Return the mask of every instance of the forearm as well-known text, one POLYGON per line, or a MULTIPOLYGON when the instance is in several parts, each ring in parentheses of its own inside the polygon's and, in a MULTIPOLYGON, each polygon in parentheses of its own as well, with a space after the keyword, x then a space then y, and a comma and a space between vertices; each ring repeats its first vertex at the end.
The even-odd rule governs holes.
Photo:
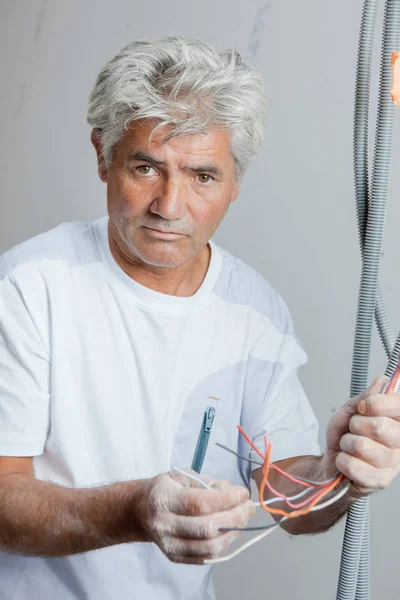
MULTIPOLYGON (((315 512, 311 512, 306 515, 289 519, 282 524, 282 528, 294 535, 319 533, 327 530, 331 527, 343 516, 354 501, 354 499, 345 494, 342 498, 328 507, 315 512)), ((301 457, 285 469, 288 474, 301 477, 315 481, 322 481, 328 478, 332 473, 327 474, 324 469, 322 457, 312 456, 301 457)), ((295 495, 306 488, 298 484, 293 482, 278 473, 274 472, 274 487, 285 495, 290 496, 295 495)), ((290 508, 285 504, 285 512, 291 512, 295 509, 290 508)), ((275 509, 278 506, 282 507, 283 503, 273 505, 275 509)), ((274 517, 278 520, 283 518, 279 516, 274 517)))
POLYGON ((125 542, 148 541, 135 512, 135 506, 143 501, 143 482, 139 480, 119 482, 104 486, 89 488, 69 488, 42 481, 20 473, 2 473, 0 477, 0 549, 11 554, 20 554, 28 556, 63 556, 81 553, 125 542))

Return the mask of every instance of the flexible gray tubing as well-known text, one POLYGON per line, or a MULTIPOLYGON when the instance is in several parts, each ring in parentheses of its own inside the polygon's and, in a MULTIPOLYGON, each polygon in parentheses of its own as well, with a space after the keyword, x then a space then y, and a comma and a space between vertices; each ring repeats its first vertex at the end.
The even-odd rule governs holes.
POLYGON ((389 360, 394 347, 394 343, 392 333, 388 322, 380 289, 378 286, 377 294, 377 298, 375 310, 375 319, 377 324, 379 335, 386 353, 389 360))
MULTIPOLYGON (((384 160, 387 170, 384 174, 386 187, 382 192, 385 196, 385 211, 390 172, 391 149, 394 109, 390 96, 390 91, 392 82, 391 53, 395 50, 400 38, 400 2, 387 2, 385 9, 381 57, 380 92, 378 111, 378 121, 380 116, 386 121, 382 132, 390 135, 381 140, 381 148, 384 155, 384 160)), ((369 506, 366 506, 364 523, 355 598, 357 600, 368 600, 370 596, 370 553, 369 530, 369 506)), ((381 339, 384 344, 389 360, 385 374, 391 376, 396 368, 398 360, 398 343, 400 343, 400 334, 396 343, 396 347, 394 349, 389 326, 386 319, 382 298, 378 288, 378 294, 375 317, 378 317, 377 322, 381 339)), ((380 132, 378 127, 376 139, 380 132)), ((376 140, 376 148, 378 148, 378 140, 376 140)))
MULTIPOLYGON (((368 211, 369 182, 368 165, 368 128, 371 64, 377 8, 377 0, 373 0, 364 3, 359 39, 359 43, 355 95, 353 138, 353 149, 356 203, 359 238, 362 255, 364 247, 364 241, 368 211)), ((375 313, 375 317, 380 337, 388 358, 389 358, 394 346, 393 338, 387 318, 381 293, 378 286, 375 313)))
MULTIPOLYGON (((364 253, 364 247, 369 201, 368 146, 368 125, 371 66, 377 8, 377 0, 364 3, 359 39, 355 93, 353 139, 353 153, 356 202, 359 239, 362 258, 364 253)), ((339 578, 339 588, 342 592, 344 578, 344 585, 350 587, 347 593, 352 599, 356 591, 361 585, 364 589, 369 579, 369 510, 365 509, 364 514, 357 515, 357 519, 347 520, 341 567, 339 578)), ((381 339, 387 352, 391 337, 381 296, 378 287, 377 292, 377 302, 375 308, 375 318, 381 339)))
MULTIPOLYGON (((357 395, 367 387, 373 318, 376 311, 378 274, 386 212, 386 201, 390 170, 390 163, 393 122, 393 105, 390 95, 392 78, 391 61, 391 52, 395 49, 399 39, 400 25, 400 0, 387 0, 385 10, 383 41, 381 59, 380 90, 372 176, 371 202, 367 203, 368 183, 366 176, 366 153, 361 161, 356 151, 357 143, 355 135, 355 164, 356 180, 358 184, 360 169, 364 174, 363 206, 361 196, 357 197, 361 225, 365 222, 362 271, 356 324, 351 383, 351 396, 357 395)), ((368 499, 360 499, 348 510, 342 553, 337 594, 337 600, 366 600, 370 598, 369 561, 368 499), (361 545, 363 551, 360 559, 361 545)), ((367 66, 366 82, 369 81, 371 54, 376 17, 377 1, 365 0, 360 35, 357 83, 366 75, 362 70, 363 66, 367 66)), ((357 85, 355 108, 355 128, 360 109, 368 108, 369 93, 360 96, 360 89, 357 85)), ((363 141, 367 145, 367 135, 363 141)), ((367 122, 364 115, 364 127, 367 122)))
MULTIPOLYGON (((362 257, 364 255, 364 248, 368 211, 368 194, 369 190, 368 175, 368 120, 372 53, 376 21, 377 5, 377 0, 365 0, 363 10, 359 38, 355 94, 353 140, 354 171, 356 202, 359 237, 362 257)), ((359 568, 361 549, 364 537, 368 540, 368 527, 364 534, 367 510, 352 516, 348 512, 341 558, 337 596, 337 600, 353 600, 355 596, 359 568)), ((353 389, 353 379, 351 385, 353 389)))
MULTIPOLYGON (((368 121, 371 62, 377 6, 376 2, 371 6, 367 6, 364 10, 360 34, 355 103, 354 134, 354 161, 355 183, 359 236, 361 249, 363 253, 366 222, 368 207, 368 155, 367 151, 368 141, 368 121), (364 22, 364 13, 366 18, 364 22)), ((358 575, 356 587, 356 598, 369 597, 370 593, 369 586, 370 558, 369 523, 369 513, 367 509, 364 522, 358 569, 358 575)), ((397 363, 399 351, 395 349, 393 354, 394 343, 385 311, 381 293, 378 286, 375 313, 375 319, 381 340, 388 358, 394 357, 394 363, 390 375, 394 371, 397 363)))
MULTIPOLYGON (((370 543, 369 520, 369 510, 366 510, 362 536, 362 542, 359 563, 355 600, 370 599, 370 543)), ((396 343, 391 353, 387 367, 384 374, 391 377, 398 366, 400 351, 400 332, 399 334, 396 343)))

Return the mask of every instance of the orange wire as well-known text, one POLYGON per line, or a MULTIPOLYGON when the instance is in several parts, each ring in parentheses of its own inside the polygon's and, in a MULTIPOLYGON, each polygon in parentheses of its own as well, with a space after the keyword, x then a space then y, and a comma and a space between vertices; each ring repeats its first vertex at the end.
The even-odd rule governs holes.
POLYGON ((244 431, 242 427, 239 425, 237 425, 238 429, 249 444, 257 453, 263 460, 264 461, 265 461, 265 457, 258 449, 253 443, 244 431))
MULTIPOLYGON (((272 450, 272 442, 268 443, 266 435, 264 438, 266 449, 266 455, 264 456, 246 434, 241 426, 237 425, 239 430, 249 444, 264 461, 262 467, 263 476, 259 490, 259 494, 260 504, 263 509, 271 514, 279 514, 289 518, 293 518, 308 514, 315 505, 338 485, 343 478, 343 474, 341 474, 329 484, 307 484, 303 481, 299 480, 280 469, 277 469, 280 473, 295 482, 307 487, 323 487, 320 493, 314 497, 308 506, 304 509, 287 512, 283 510, 270 508, 264 502, 264 492, 270 468, 275 466, 270 463, 270 458, 272 450)), ((400 371, 400 364, 399 366, 399 373, 400 371)))
MULTIPOLYGON (((296 483, 305 487, 323 487, 329 484, 324 483, 316 484, 312 484, 302 481, 302 480, 290 475, 275 465, 270 463, 270 467, 274 470, 280 473, 290 480, 296 483)), ((258 449, 255 445, 250 439, 238 423, 237 427, 251 447, 256 451, 261 458, 265 461, 265 457, 258 449)))
POLYGON ((308 514, 311 510, 318 502, 338 485, 344 476, 341 474, 315 497, 305 509, 289 512, 279 509, 268 508, 270 507, 264 504, 264 491, 270 467, 269 460, 272 449, 272 443, 269 443, 267 456, 263 470, 263 476, 259 491, 260 504, 263 509, 271 514, 277 514, 292 518, 303 515, 308 514))
POLYGON ((318 502, 338 485, 344 476, 342 474, 335 480, 325 489, 316 497, 310 503, 305 509, 292 511, 293 512, 287 512, 280 509, 273 509, 263 503, 262 500, 263 496, 261 494, 263 493, 265 485, 259 488, 263 490, 260 494, 260 499, 261 507, 265 510, 271 514, 279 514, 285 516, 289 518, 293 518, 304 515, 308 514, 311 510, 318 502))

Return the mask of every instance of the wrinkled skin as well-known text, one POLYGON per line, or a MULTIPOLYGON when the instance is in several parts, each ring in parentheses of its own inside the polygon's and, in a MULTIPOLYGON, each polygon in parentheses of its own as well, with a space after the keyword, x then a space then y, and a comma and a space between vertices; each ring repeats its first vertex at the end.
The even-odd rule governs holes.
POLYGON ((355 498, 365 496, 382 489, 386 488, 400 471, 400 393, 381 394, 388 377, 383 376, 375 379, 371 386, 358 396, 351 399, 334 414, 328 425, 326 436, 326 450, 324 458, 325 472, 331 474, 338 469, 352 484, 348 494, 355 498))
MULTIPOLYGON (((176 472, 169 472, 147 480, 139 507, 139 519, 146 533, 146 541, 154 541, 173 563, 203 564, 204 559, 213 559, 223 555, 231 543, 239 536, 241 532, 219 532, 220 527, 245 527, 251 517, 255 512, 255 505, 249 498, 249 494, 246 488, 232 485, 227 481, 216 481, 202 475, 202 479, 214 489, 206 489, 194 481, 176 472)), ((185 469, 189 473, 196 474, 189 469, 185 469)))

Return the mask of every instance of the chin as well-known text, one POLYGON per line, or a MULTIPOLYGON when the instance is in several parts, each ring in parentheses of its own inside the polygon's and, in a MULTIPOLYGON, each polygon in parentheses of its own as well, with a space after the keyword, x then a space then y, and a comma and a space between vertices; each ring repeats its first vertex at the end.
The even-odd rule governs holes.
POLYGON ((182 265, 191 255, 177 251, 171 251, 154 248, 144 248, 139 246, 134 249, 138 257, 145 263, 152 266, 173 268, 182 265))

